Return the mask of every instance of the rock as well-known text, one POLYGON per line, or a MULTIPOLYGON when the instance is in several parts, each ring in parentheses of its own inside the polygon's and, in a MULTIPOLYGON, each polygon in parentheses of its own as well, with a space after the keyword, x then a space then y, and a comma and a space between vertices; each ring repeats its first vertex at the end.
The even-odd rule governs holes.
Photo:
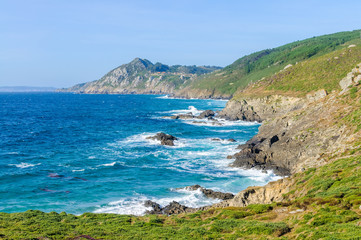
POLYGON ((148 200, 144 202, 144 206, 146 207, 150 207, 153 209, 149 211, 146 211, 147 214, 162 214, 162 210, 161 206, 157 203, 150 200, 148 200))
POLYGON ((347 74, 347 76, 340 81, 339 84, 342 90, 340 93, 341 94, 342 94, 348 91, 352 85, 358 85, 361 80, 361 69, 360 71, 361 64, 359 64, 355 67, 357 68, 352 69, 352 71, 347 74))
POLYGON ((172 201, 171 203, 162 209, 163 214, 171 215, 176 214, 184 213, 187 212, 188 207, 182 205, 175 201, 172 201))
POLYGON ((231 142, 238 142, 234 139, 232 138, 225 140, 227 139, 215 138, 210 139, 213 141, 226 141, 224 140, 231 142))
POLYGON ((213 138, 210 140, 215 141, 221 141, 221 139, 219 138, 213 138))
POLYGON ((215 112, 211 110, 206 110, 202 112, 202 113, 197 117, 201 119, 204 118, 208 118, 213 117, 215 116, 215 112))
POLYGON ((172 119, 193 119, 194 117, 192 113, 187 113, 189 114, 182 114, 169 117, 172 119))
POLYGON ((277 181, 271 182, 264 186, 260 187, 250 187, 238 193, 234 198, 212 205, 212 207, 243 207, 247 206, 251 204, 269 204, 275 202, 281 202, 285 197, 285 193, 289 192, 291 186, 295 183, 289 178, 284 178, 277 181))
POLYGON ((352 86, 352 77, 353 75, 351 74, 349 74, 339 82, 339 84, 342 90, 343 91, 347 90, 347 89, 351 84, 352 86))
POLYGON ((237 100, 231 100, 227 102, 226 107, 216 116, 228 120, 233 120, 254 121, 261 122, 265 120, 271 119, 278 116, 281 116, 290 112, 295 111, 302 108, 306 104, 305 100, 301 98, 289 97, 277 95, 273 95, 260 98, 249 98, 237 100))
POLYGON ((146 211, 146 214, 165 214, 167 215, 178 214, 182 213, 187 212, 188 209, 192 209, 178 203, 179 202, 174 201, 169 204, 163 208, 157 203, 149 200, 148 200, 144 202, 144 206, 146 207, 150 207, 153 209, 151 210, 146 211))
POLYGON ((292 64, 289 64, 285 66, 284 69, 284 70, 293 66, 292 64))
POLYGON ((226 193, 214 191, 213 190, 204 188, 199 185, 191 185, 193 186, 188 186, 184 188, 184 189, 192 191, 196 191, 196 190, 200 189, 200 190, 206 197, 211 198, 219 199, 224 200, 232 199, 235 196, 231 193, 226 193))
POLYGON ((357 46, 354 44, 352 44, 348 46, 348 48, 352 48, 357 46))
POLYGON ((160 132, 162 133, 157 133, 156 135, 151 137, 147 137, 147 139, 159 140, 160 141, 162 145, 174 146, 174 140, 177 140, 177 138, 171 135, 167 134, 160 132))
POLYGON ((316 92, 307 94, 306 97, 310 102, 317 101, 327 96, 327 94, 326 90, 322 89, 321 89, 317 91, 316 92))

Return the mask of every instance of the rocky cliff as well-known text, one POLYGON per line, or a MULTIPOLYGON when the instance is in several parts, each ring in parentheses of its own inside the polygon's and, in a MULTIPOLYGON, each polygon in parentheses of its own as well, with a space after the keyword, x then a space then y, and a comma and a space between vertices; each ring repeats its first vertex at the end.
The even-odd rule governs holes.
MULTIPOLYGON (((245 144, 239 146, 241 151, 230 157, 235 160, 231 165, 235 167, 260 169, 266 171, 273 170, 277 175, 290 176, 270 183, 263 187, 251 187, 237 194, 233 199, 224 201, 213 207, 242 207, 252 204, 265 204, 275 202, 281 202, 289 198, 284 197, 292 190, 296 189, 294 176, 310 169, 316 169, 324 165, 332 163, 337 157, 345 154, 349 151, 354 152, 358 147, 361 137, 358 132, 360 120, 358 116, 359 109, 358 105, 360 82, 360 64, 339 82, 341 89, 328 94, 323 89, 308 94, 303 98, 297 98, 277 95, 258 98, 231 99, 220 115, 224 117, 237 120, 262 121, 262 125, 259 129, 259 133, 245 144)), ((301 197, 307 193, 298 189, 297 197, 301 197)))
POLYGON ((70 88, 60 89, 61 92, 71 92, 92 94, 97 93, 139 94, 172 94, 177 90, 181 89, 190 84, 197 77, 203 74, 209 73, 222 68, 218 67, 208 66, 182 66, 180 65, 170 66, 159 63, 154 64, 148 60, 137 58, 127 64, 122 65, 112 70, 100 79, 95 81, 76 85, 70 88))

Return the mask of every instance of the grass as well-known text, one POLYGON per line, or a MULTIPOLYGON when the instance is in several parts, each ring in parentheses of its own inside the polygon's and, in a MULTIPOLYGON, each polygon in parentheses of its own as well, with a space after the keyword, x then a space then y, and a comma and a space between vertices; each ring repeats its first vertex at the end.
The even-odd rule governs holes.
POLYGON ((270 77, 282 70, 286 65, 299 63, 304 61, 313 59, 346 47, 350 44, 359 43, 360 30, 349 32, 343 32, 311 38, 301 41, 297 41, 277 48, 260 51, 241 58, 219 71, 211 73, 201 77, 191 85, 191 88, 198 89, 205 89, 219 93, 232 95, 238 90, 246 88, 250 84, 258 81, 264 78, 270 77))
POLYGON ((212 239, 217 239, 221 238, 234 239, 241 238, 252 239, 263 235, 264 239, 277 237, 289 231, 288 225, 282 222, 269 223, 252 220, 243 220, 244 217, 257 214, 246 208, 242 210, 238 209, 199 212, 181 216, 149 216, 139 217, 110 214, 98 214, 86 213, 80 216, 76 216, 64 213, 59 214, 54 212, 46 213, 39 211, 28 211, 21 213, 0 213, 0 237, 7 239, 34 239, 38 238, 61 239, 70 239, 85 235, 100 239, 212 239))

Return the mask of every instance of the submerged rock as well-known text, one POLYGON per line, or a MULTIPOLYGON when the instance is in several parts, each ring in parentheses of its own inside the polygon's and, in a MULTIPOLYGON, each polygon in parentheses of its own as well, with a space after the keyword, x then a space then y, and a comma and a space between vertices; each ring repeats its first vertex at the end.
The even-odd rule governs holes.
POLYGON ((189 114, 182 114, 169 117, 172 119, 193 119, 194 117, 192 113, 187 113, 189 114))
POLYGON ((232 138, 227 139, 215 138, 210 139, 213 141, 225 141, 234 142, 238 142, 236 140, 232 138))
POLYGON ((174 140, 175 140, 179 139, 171 135, 163 133, 162 131, 161 133, 157 133, 156 135, 151 137, 147 137, 147 139, 159 140, 160 141, 162 145, 174 146, 174 140))

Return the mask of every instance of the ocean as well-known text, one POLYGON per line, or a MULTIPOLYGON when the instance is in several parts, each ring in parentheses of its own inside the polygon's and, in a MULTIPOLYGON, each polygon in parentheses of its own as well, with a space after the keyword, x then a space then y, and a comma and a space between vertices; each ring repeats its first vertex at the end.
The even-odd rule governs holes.
POLYGON ((148 209, 143 206, 144 201, 149 199, 164 206, 174 200, 191 207, 205 206, 220 201, 204 197, 200 191, 188 191, 180 188, 196 184, 219 191, 236 193, 250 186, 263 185, 277 177, 270 172, 264 173, 254 170, 244 170, 227 166, 233 161, 226 157, 237 152, 236 147, 240 144, 244 143, 258 132, 259 123, 237 121, 223 121, 223 126, 214 126, 208 120, 199 125, 190 120, 181 120, 165 119, 161 117, 190 112, 197 115, 203 110, 221 110, 227 102, 220 100, 174 99, 165 96, 153 95, 87 95, 60 93, 0 93, 0 212, 18 212, 32 209, 80 214, 86 212, 128 214, 141 215, 148 209), (174 147, 160 145, 157 141, 146 139, 160 131, 178 137, 174 147), (238 142, 215 141, 211 138, 234 139, 238 142))

